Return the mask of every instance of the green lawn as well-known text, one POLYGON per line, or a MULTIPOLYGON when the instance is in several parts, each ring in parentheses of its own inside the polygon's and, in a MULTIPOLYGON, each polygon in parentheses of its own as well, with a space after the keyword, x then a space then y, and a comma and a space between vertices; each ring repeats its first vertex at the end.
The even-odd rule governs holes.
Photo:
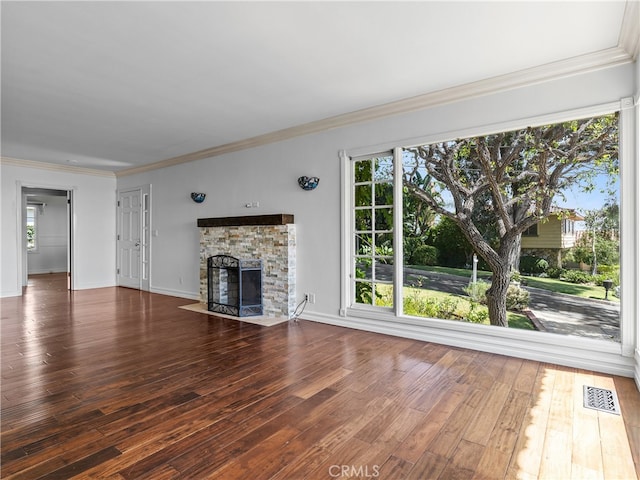
MULTIPOLYGON (((604 287, 594 285, 576 284, 563 281, 558 279, 534 277, 525 277, 527 282, 527 285, 533 287, 547 290, 559 293, 574 295, 585 298, 598 299, 605 299, 605 291, 604 287)), ((608 297, 608 299, 614 302, 620 302, 619 298, 615 297, 610 290, 608 297)))
MULTIPOLYGON (((542 289, 558 293, 573 295, 589 299, 604 299, 605 295, 605 289, 600 286, 570 283, 558 279, 523 276, 528 286, 542 289)), ((412 266, 409 268, 420 270, 444 273, 470 278, 472 274, 471 270, 457 268, 434 266, 412 266)), ((478 279, 487 279, 491 277, 491 272, 483 271, 477 271, 478 279)), ((612 292, 609 292, 608 299, 614 302, 620 302, 619 298, 613 296, 612 292)))

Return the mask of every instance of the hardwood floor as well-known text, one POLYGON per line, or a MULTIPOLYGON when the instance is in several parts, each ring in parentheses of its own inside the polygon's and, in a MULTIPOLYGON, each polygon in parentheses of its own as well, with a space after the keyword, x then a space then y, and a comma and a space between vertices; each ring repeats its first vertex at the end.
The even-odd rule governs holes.
POLYGON ((66 292, 63 276, 46 275, 33 278, 23 297, 2 299, 2 479, 58 478, 169 479, 316 479, 349 478, 411 479, 593 478, 636 479, 640 460, 640 395, 631 379, 303 321, 264 327, 178 309, 189 300, 119 288, 66 292), (582 384, 615 389, 621 404, 622 416, 582 408, 582 384))

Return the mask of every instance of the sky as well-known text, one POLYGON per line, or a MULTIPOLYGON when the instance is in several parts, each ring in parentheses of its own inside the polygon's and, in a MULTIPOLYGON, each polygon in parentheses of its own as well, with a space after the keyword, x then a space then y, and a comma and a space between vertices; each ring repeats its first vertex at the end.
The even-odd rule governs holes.
POLYGON ((577 187, 565 191, 566 200, 557 195, 553 202, 560 207, 575 209, 582 213, 588 210, 599 209, 603 207, 607 200, 611 198, 611 192, 619 201, 619 179, 612 188, 607 186, 608 175, 601 175, 595 178, 595 187, 593 191, 589 192, 584 192, 581 188, 577 187))

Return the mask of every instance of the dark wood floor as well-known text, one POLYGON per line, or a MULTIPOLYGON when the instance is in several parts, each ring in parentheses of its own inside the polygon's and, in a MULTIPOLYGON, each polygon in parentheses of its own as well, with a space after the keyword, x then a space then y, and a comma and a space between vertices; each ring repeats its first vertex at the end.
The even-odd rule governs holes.
POLYGON ((67 292, 59 275, 34 277, 22 298, 2 298, 2 478, 229 479, 316 479, 349 478, 412 479, 591 478, 636 479, 640 448, 640 395, 631 379, 302 321, 264 327, 181 310, 187 300, 120 288, 67 292), (622 416, 582 408, 582 384, 616 389, 621 403, 622 416))

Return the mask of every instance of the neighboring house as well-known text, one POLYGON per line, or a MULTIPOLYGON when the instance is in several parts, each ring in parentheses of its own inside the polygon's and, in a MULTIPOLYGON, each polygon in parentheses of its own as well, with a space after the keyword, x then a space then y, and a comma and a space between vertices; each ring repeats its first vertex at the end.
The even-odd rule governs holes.
POLYGON ((521 247, 521 256, 531 255, 540 257, 546 259, 551 267, 562 267, 562 253, 576 244, 579 234, 576 230, 576 222, 585 219, 572 209, 560 209, 555 211, 545 219, 541 221, 523 233, 521 247))

